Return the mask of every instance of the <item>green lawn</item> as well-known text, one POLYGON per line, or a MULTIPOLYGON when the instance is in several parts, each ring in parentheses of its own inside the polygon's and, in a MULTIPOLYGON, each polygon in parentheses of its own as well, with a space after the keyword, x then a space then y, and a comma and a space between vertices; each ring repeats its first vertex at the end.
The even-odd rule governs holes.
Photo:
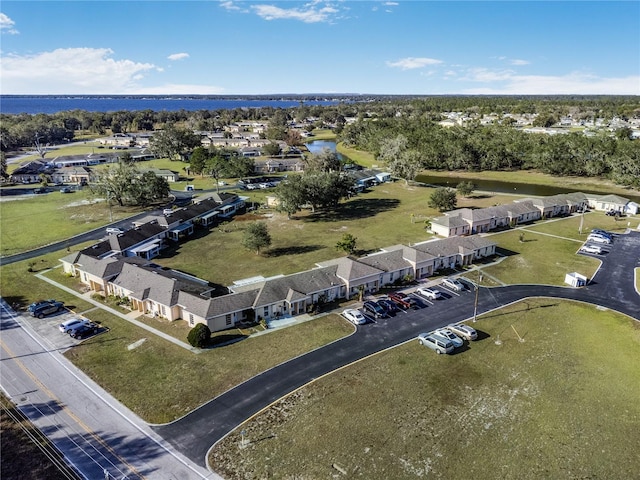
POLYGON ((318 380, 281 401, 242 426, 216 446, 209 457, 212 468, 227 479, 270 478, 316 478, 409 479, 422 478, 470 479, 635 478, 640 467, 640 435, 637 428, 640 421, 640 330, 638 323, 618 314, 568 302, 540 299, 520 303, 478 319, 477 327, 484 335, 467 350, 453 356, 439 356, 413 342, 370 358, 318 380), (241 448, 241 430, 248 444, 241 448), (525 342, 519 342, 513 327, 525 342))
POLYGON ((141 211, 131 207, 112 207, 111 212, 105 202, 91 195, 88 189, 67 194, 63 194, 55 191, 42 195, 31 195, 23 199, 13 199, 4 196, 0 204, 0 254, 9 255, 25 251, 73 236, 110 223, 110 217, 115 221, 141 211))
POLYGON ((632 227, 636 227, 639 219, 632 217, 622 219, 616 222, 615 217, 606 216, 603 212, 597 212, 593 211, 588 213, 583 216, 578 215, 573 217, 554 220, 554 219, 544 223, 539 223, 530 227, 525 227, 529 231, 542 232, 583 241, 585 241, 587 237, 593 228, 603 229, 615 233, 624 233, 627 228, 627 223, 630 222, 632 227), (580 234, 581 225, 582 229, 580 234))
MULTIPOLYGON (((582 244, 581 241, 575 240, 558 238, 533 232, 528 230, 514 230, 492 235, 489 238, 498 244, 497 252, 506 257, 499 263, 483 267, 483 271, 507 284, 540 283, 555 285, 563 285, 566 273, 577 272, 591 278, 595 273, 600 264, 598 259, 582 255, 576 253, 582 244), (522 243, 520 239, 520 235, 524 235, 522 243)), ((485 278, 484 283, 488 284, 492 283, 490 278, 485 278)), ((557 226, 563 222, 553 222, 557 226)))
MULTIPOLYGON (((316 262, 328 260, 343 255, 334 248, 345 232, 357 237, 357 247, 362 253, 397 244, 407 244, 426 240, 433 237, 424 230, 424 220, 440 214, 426 205, 433 189, 419 186, 405 186, 403 181, 381 185, 342 204, 336 212, 331 214, 300 212, 291 219, 274 211, 261 211, 257 214, 247 214, 212 230, 208 235, 182 243, 176 250, 167 251, 155 261, 164 266, 175 268, 221 284, 229 284, 233 281, 258 275, 268 276, 293 273, 313 268, 316 262), (259 256, 240 247, 244 229, 248 221, 263 221, 267 223, 272 239, 272 246, 259 256)), ((508 197, 495 196, 460 199, 459 206, 481 207, 512 200, 508 197)))
MULTIPOLYGON (((121 319, 113 317, 102 310, 93 310, 84 313, 86 317, 109 328, 108 332, 86 341, 65 353, 70 360, 135 413, 150 423, 165 423, 181 416, 232 387, 269 368, 301 354, 319 347, 351 333, 354 328, 338 315, 330 315, 308 322, 259 336, 248 338, 226 346, 213 348, 198 355, 172 344, 121 319), (131 350, 127 347, 142 339, 146 340, 139 346, 131 350)), ((231 339, 237 338, 238 330, 225 333, 231 339)))

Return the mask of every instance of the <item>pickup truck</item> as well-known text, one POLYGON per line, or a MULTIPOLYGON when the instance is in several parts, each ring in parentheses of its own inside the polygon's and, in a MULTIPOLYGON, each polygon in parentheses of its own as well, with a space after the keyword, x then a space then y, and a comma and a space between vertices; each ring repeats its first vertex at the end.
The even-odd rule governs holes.
POLYGON ((414 299, 410 298, 405 294, 400 292, 396 292, 398 293, 389 294, 389 299, 402 309, 405 310, 412 308, 418 308, 417 304, 414 299))

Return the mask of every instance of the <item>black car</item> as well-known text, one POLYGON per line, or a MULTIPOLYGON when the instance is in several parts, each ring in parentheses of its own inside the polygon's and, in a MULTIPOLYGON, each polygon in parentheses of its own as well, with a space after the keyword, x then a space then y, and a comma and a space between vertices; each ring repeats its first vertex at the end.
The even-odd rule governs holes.
POLYGON ((386 299, 382 299, 377 302, 381 307, 383 307, 388 315, 393 316, 398 312, 398 307, 391 301, 386 299))
POLYGON ((70 333, 71 338, 80 339, 87 337, 91 335, 95 335, 99 331, 99 327, 96 323, 90 322, 80 326, 74 330, 73 329, 70 333))
POLYGON ((365 301, 363 304, 363 309, 368 313, 372 315, 377 318, 382 318, 387 317, 387 312, 384 307, 383 307, 374 301, 365 301))
POLYGON ((64 307, 64 304, 65 303, 50 299, 52 300, 45 300, 39 301, 29 305, 28 310, 33 317, 42 318, 47 315, 61 311, 64 307))

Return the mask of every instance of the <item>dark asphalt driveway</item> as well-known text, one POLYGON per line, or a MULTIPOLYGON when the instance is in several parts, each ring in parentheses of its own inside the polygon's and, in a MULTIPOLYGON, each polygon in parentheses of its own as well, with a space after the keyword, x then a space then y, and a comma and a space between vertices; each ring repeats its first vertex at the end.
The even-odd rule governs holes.
MULTIPOLYGON (((323 375, 375 353, 413 339, 421 332, 428 331, 473 317, 475 294, 468 290, 456 296, 436 302, 423 309, 398 314, 395 318, 384 319, 359 327, 353 335, 301 356, 258 375, 228 391, 173 423, 154 427, 159 434, 179 451, 198 464, 205 465, 209 448, 253 415, 285 395, 323 375)), ((590 285, 581 289, 540 285, 520 285, 480 289, 477 313, 483 313, 529 297, 546 297, 570 299, 595 304, 621 312, 640 320, 640 297, 634 290, 634 267, 640 266, 640 232, 633 232, 627 235, 617 235, 609 253, 601 256, 603 263, 590 285)))

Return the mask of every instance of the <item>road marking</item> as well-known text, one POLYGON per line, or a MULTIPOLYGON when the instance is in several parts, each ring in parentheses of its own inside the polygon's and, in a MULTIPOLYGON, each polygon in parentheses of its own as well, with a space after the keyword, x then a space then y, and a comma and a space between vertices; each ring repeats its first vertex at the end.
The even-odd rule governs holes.
POLYGON ((88 434, 115 457, 125 465, 140 478, 146 478, 132 465, 120 456, 100 437, 94 432, 62 402, 32 373, 9 347, 0 338, 0 347, 6 351, 11 356, 7 359, 13 360, 17 365, 38 387, 42 391, 64 412, 70 417, 88 434))

